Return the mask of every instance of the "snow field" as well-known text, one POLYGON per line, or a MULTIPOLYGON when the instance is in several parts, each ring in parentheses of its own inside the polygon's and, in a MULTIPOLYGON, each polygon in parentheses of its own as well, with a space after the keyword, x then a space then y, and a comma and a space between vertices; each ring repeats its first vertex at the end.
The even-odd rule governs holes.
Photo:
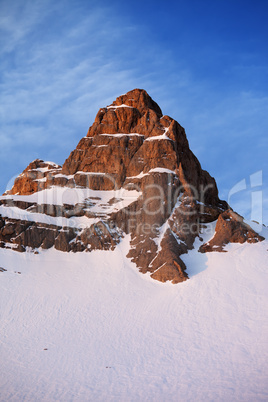
POLYGON ((189 268, 190 280, 178 285, 163 284, 153 280, 147 275, 140 274, 135 266, 125 256, 130 245, 127 236, 114 251, 97 251, 90 253, 65 253, 51 249, 38 253, 18 253, 8 250, 0 249, 0 265, 8 270, 0 273, 0 313, 1 321, 0 364, 1 368, 0 389, 1 401, 204 401, 263 401, 268 399, 267 372, 267 313, 268 309, 266 256, 268 247, 268 241, 256 244, 232 244, 227 253, 215 253, 201 254, 194 249, 182 258, 189 268))

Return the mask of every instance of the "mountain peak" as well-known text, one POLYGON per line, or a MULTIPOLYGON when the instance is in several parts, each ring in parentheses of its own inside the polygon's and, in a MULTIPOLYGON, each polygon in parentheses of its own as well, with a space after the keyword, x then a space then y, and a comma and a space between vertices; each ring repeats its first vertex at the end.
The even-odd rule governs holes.
POLYGON ((181 256, 193 249, 196 238, 200 239, 205 225, 217 220, 215 237, 199 248, 201 252, 222 251, 228 242, 256 242, 264 239, 246 226, 239 215, 233 214, 226 202, 219 199, 216 182, 201 166, 198 160, 190 149, 184 129, 174 119, 162 115, 161 109, 144 89, 135 89, 123 95, 119 96, 111 105, 100 109, 85 138, 84 136, 62 166, 39 160, 32 162, 16 180, 9 194, 14 196, 0 200, 0 247, 12 247, 19 251, 25 251, 28 246, 33 249, 54 247, 60 250, 73 252, 114 249, 126 234, 130 234, 129 251, 127 255, 143 273, 149 272, 152 278, 162 281, 182 282, 188 278, 187 268, 181 256), (17 219, 13 219, 17 209, 9 207, 15 207, 26 211, 18 213, 17 219), (28 198, 18 199, 20 195, 28 195, 28 198))
MULTIPOLYGON (((93 124, 90 128, 87 134, 88 137, 93 137, 100 134, 120 134, 118 133, 130 134, 137 133, 146 136, 152 136, 162 134, 166 126, 165 122, 160 122, 164 117, 160 108, 157 103, 153 100, 145 90, 141 89, 135 89, 125 94, 118 97, 116 99, 112 104, 99 110, 93 124)), ((166 116, 166 119, 173 120, 171 119, 166 116)))
POLYGON ((138 109, 141 114, 144 114, 146 110, 150 109, 154 111, 157 115, 158 117, 162 117, 162 112, 159 106, 158 105, 150 96, 144 89, 137 89, 137 88, 127 92, 127 93, 116 98, 116 100, 109 106, 107 106, 111 108, 114 107, 120 107, 127 106, 138 109))

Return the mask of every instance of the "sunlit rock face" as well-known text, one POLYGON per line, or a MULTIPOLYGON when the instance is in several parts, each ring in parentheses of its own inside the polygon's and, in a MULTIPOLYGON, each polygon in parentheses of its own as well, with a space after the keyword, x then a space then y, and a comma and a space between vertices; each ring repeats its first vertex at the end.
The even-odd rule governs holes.
POLYGON ((200 252, 222 251, 228 242, 260 241, 264 239, 245 225, 242 218, 231 210, 225 201, 219 199, 215 180, 201 168, 200 163, 190 149, 185 131, 180 124, 168 116, 163 116, 161 109, 144 90, 134 89, 126 94, 118 97, 111 105, 100 109, 93 124, 66 160, 62 167, 52 162, 45 162, 39 159, 32 162, 15 181, 11 190, 4 194, 0 201, 0 246, 20 251, 31 250, 37 253, 42 249, 53 247, 64 252, 77 252, 114 249, 126 234, 130 234, 130 242, 127 256, 133 261, 142 273, 148 273, 156 280, 176 283, 188 280, 187 269, 181 256, 193 248, 196 237, 200 237, 205 225, 218 219, 215 236, 207 243, 200 246, 200 252))

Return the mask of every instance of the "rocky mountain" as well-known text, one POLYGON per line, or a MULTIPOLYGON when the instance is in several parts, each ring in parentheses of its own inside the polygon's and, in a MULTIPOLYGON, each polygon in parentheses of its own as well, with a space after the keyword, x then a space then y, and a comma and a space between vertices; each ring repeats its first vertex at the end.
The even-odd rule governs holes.
POLYGON ((177 283, 188 279, 187 269, 181 257, 193 248, 196 237, 200 240, 205 230, 210 230, 210 222, 216 222, 216 231, 211 234, 211 240, 201 245, 199 252, 224 251, 224 246, 231 242, 258 242, 264 239, 245 223, 243 218, 233 211, 226 202, 219 199, 216 181, 204 170, 190 149, 184 128, 172 118, 163 114, 160 108, 144 90, 135 89, 119 97, 110 105, 100 109, 92 125, 62 166, 40 160, 33 161, 16 179, 12 188, 0 198, 0 246, 22 252, 29 251, 36 253, 52 247, 65 252, 78 252, 115 249, 122 238, 128 235, 131 241, 128 256, 142 273, 148 273, 156 280, 177 283))

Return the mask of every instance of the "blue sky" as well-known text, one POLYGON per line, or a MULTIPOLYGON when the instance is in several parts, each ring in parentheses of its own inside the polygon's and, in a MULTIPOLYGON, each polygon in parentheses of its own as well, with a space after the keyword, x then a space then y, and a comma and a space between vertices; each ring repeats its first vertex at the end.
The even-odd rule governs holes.
POLYGON ((260 207, 263 203, 264 223, 268 223, 267 201, 268 197, 267 135, 268 125, 268 53, 267 49, 268 31, 267 23, 268 1, 213 0, 165 1, 123 1, 17 0, 0 0, 0 173, 0 190, 2 194, 11 179, 19 173, 36 157, 62 164, 92 123, 99 108, 108 105, 119 95, 137 87, 145 89, 161 107, 164 114, 172 116, 185 128, 191 148, 199 159, 203 168, 216 178, 221 198, 230 199, 231 206, 246 217, 261 220, 260 207), (252 199, 257 199, 255 212, 251 209, 252 199))

